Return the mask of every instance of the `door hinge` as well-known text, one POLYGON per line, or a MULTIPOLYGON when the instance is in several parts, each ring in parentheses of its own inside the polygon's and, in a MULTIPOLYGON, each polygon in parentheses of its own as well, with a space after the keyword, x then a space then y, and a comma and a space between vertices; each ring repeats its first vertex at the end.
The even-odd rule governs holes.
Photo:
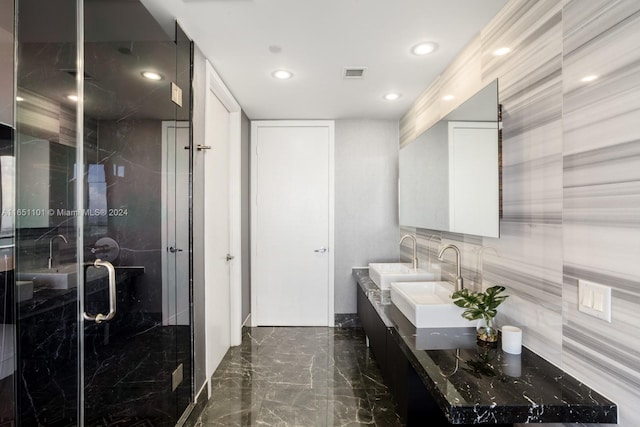
POLYGON ((182 107, 182 91, 181 89, 176 83, 172 82, 171 85, 171 99, 174 103, 180 107, 182 107))
POLYGON ((182 383, 183 379, 183 365, 182 363, 173 371, 172 376, 172 391, 175 391, 180 384, 182 383))

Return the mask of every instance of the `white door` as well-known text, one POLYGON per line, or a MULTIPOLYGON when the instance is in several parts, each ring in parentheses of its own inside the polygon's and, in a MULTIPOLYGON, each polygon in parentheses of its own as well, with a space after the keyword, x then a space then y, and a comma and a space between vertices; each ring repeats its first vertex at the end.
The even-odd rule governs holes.
POLYGON ((207 145, 212 148, 205 150, 204 170, 205 212, 205 240, 204 247, 205 269, 206 338, 206 350, 207 360, 206 364, 207 378, 210 378, 230 346, 230 273, 228 260, 230 235, 229 220, 229 112, 215 95, 209 91, 206 102, 206 120, 205 137, 207 145))
MULTIPOLYGON (((189 151, 184 148, 189 146, 189 122, 164 121, 162 125, 163 133, 163 151, 162 155, 163 173, 162 200, 165 208, 162 212, 162 242, 163 251, 162 255, 163 311, 163 325, 190 325, 189 264, 189 197, 188 193, 189 183, 189 151)), ((116 170, 113 172, 119 176, 124 171, 116 170)))
POLYGON ((302 122, 269 122, 252 123, 252 252, 252 325, 299 326, 333 326, 333 123, 326 121, 302 122))

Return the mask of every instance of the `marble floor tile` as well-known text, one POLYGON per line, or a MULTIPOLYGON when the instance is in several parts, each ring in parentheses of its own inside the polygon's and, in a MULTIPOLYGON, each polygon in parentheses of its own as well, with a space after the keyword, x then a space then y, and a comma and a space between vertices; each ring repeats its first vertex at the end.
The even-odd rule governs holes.
POLYGON ((242 344, 229 350, 212 378, 212 395, 195 424, 199 427, 214 426, 289 426, 312 427, 347 426, 402 426, 391 395, 384 383, 378 367, 365 344, 364 331, 360 328, 270 327, 245 328, 242 344))

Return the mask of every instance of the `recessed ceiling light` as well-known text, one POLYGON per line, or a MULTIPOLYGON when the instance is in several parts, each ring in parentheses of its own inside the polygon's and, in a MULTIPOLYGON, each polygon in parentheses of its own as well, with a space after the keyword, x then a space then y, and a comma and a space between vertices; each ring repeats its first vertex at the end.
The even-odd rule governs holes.
POLYGON ((24 98, 20 96, 16 96, 15 100, 18 102, 20 102, 24 101, 24 98))
POLYGON ((450 94, 448 95, 444 95, 441 99, 445 101, 449 101, 454 99, 455 98, 454 95, 450 95, 450 94))
POLYGON ((67 95, 67 99, 72 100, 70 101, 76 102, 78 101, 78 97, 77 95, 69 94, 71 95, 67 95))
POLYGON ((384 99, 389 101, 393 101, 398 99, 402 96, 398 93, 392 92, 384 95, 384 99))
POLYGON ((412 52, 414 55, 421 56, 427 55, 435 51, 437 47, 437 44, 432 42, 426 42, 418 44, 412 48, 412 52))
POLYGON ((151 80, 158 81, 163 79, 163 76, 160 74, 156 72, 150 71, 145 71, 141 73, 144 78, 151 80))
POLYGON ((589 75, 584 77, 579 81, 584 82, 591 82, 599 78, 598 77, 597 75, 589 75))
POLYGON ((503 56, 511 52, 511 48, 507 47, 503 47, 496 49, 493 53, 494 56, 503 56))
POLYGON ((275 78, 280 80, 284 80, 289 79, 293 77, 293 74, 289 71, 281 69, 273 72, 272 75, 275 78))

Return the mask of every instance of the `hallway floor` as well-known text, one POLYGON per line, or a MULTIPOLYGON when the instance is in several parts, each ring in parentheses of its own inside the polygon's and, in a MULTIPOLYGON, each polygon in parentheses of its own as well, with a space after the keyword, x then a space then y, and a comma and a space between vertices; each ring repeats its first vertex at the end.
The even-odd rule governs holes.
POLYGON ((245 328, 242 344, 229 350, 216 372, 212 384, 212 396, 195 425, 199 427, 212 426, 292 426, 309 427, 332 426, 358 426, 367 425, 390 427, 402 425, 396 412, 392 397, 383 382, 379 369, 366 347, 364 331, 360 328, 282 327, 245 328))

